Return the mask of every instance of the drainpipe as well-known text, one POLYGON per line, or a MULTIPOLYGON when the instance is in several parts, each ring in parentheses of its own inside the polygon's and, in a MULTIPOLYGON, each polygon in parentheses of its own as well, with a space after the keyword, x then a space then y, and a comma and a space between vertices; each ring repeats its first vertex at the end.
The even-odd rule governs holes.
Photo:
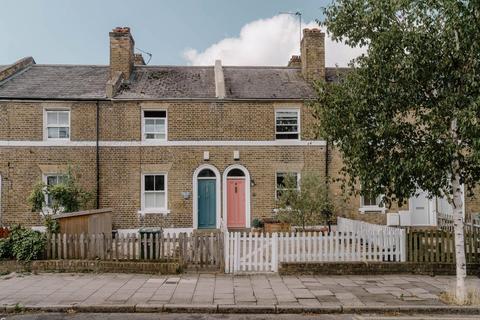
POLYGON ((328 169, 329 161, 329 144, 327 139, 326 141, 326 147, 325 145, 326 150, 326 154, 325 173, 326 180, 328 183, 329 173, 329 167, 328 169))
MULTIPOLYGON (((330 196, 329 189, 329 145, 328 140, 326 140, 325 149, 325 181, 327 190, 327 194, 328 198, 330 196)), ((330 234, 331 230, 331 221, 329 218, 327 222, 328 227, 328 231, 330 234)))
POLYGON ((99 209, 100 191, 100 174, 99 169, 100 171, 99 154, 99 102, 97 99, 96 104, 96 208, 99 209))

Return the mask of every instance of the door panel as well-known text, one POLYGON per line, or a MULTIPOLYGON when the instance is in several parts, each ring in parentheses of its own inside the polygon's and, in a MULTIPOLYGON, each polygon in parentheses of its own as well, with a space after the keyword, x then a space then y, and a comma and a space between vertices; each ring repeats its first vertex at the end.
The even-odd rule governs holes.
POLYGON ((430 223, 429 200, 425 192, 422 192, 416 197, 411 198, 411 204, 412 208, 410 209, 412 214, 411 219, 412 225, 416 225, 420 226, 425 225, 429 225, 430 223))
POLYGON ((198 182, 198 228, 216 228, 216 179, 199 179, 198 182))
POLYGON ((236 179, 228 178, 227 181, 227 226, 230 228, 242 228, 246 227, 246 221, 245 184, 245 179, 236 179))

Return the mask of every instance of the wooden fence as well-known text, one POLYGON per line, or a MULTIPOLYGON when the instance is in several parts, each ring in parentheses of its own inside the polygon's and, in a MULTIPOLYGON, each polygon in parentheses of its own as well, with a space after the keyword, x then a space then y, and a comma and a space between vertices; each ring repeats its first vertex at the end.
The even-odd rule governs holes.
MULTIPOLYGON (((446 231, 453 232, 453 215, 451 214, 447 214, 439 212, 437 214, 437 224, 439 229, 446 231)), ((465 218, 464 220, 465 226, 469 227, 478 228, 476 229, 480 231, 480 219, 477 213, 467 213, 465 214, 465 218)))
MULTIPOLYGON (((410 230, 407 234, 408 262, 414 262, 455 263, 455 242, 453 232, 442 230, 410 230)), ((473 227, 466 227, 464 235, 465 237, 465 251, 467 263, 480 263, 480 229, 473 227)))
POLYGON ((122 234, 113 237, 103 234, 75 235, 59 234, 48 236, 45 253, 46 259, 88 259, 142 261, 179 261, 187 267, 219 269, 223 268, 223 239, 220 233, 203 234, 181 233, 177 235, 145 234, 141 236, 136 233, 122 234))

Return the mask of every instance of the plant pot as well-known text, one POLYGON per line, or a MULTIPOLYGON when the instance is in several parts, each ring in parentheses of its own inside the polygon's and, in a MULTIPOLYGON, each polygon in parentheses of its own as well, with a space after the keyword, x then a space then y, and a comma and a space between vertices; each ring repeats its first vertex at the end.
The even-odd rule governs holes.
POLYGON ((281 232, 290 232, 291 230, 291 226, 289 223, 283 222, 265 222, 264 227, 264 229, 266 233, 281 232))

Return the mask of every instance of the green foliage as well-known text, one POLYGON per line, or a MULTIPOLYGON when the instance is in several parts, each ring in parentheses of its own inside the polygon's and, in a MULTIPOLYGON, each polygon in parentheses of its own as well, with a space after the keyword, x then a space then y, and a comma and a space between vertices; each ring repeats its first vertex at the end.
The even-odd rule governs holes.
POLYGON ((37 182, 34 186, 33 189, 27 199, 27 200, 30 205, 33 213, 34 212, 38 212, 42 211, 45 205, 45 198, 46 190, 47 188, 45 183, 41 182, 37 182))
POLYGON ((278 217, 281 221, 288 222, 296 226, 301 226, 304 231, 307 226, 322 224, 329 224, 333 215, 333 205, 328 196, 328 192, 327 185, 318 174, 305 172, 302 176, 299 182, 299 188, 297 188, 297 178, 293 175, 287 175, 284 180, 284 187, 279 196, 277 203, 278 217))
POLYGON ((53 234, 55 234, 59 232, 60 230, 60 226, 57 220, 52 218, 50 215, 46 215, 44 218, 44 225, 46 228, 48 233, 53 234))
POLYGON ((58 232, 59 227, 57 222, 50 217, 50 213, 55 214, 62 212, 74 212, 79 210, 88 206, 93 199, 93 193, 85 191, 84 189, 79 186, 76 178, 72 171, 71 167, 69 165, 64 181, 58 184, 48 186, 42 182, 35 184, 33 189, 27 200, 31 206, 33 212, 38 211, 43 213, 45 220, 45 225, 48 231, 52 233, 58 232), (52 201, 50 208, 47 208, 46 199, 48 195, 52 201))
POLYGON ((12 254, 11 243, 8 238, 3 238, 1 239, 0 240, 0 260, 4 259, 8 259, 12 257, 12 254))
POLYGON ((453 192, 453 178, 457 177, 470 192, 480 177, 480 1, 442 0, 408 0, 386 1, 338 0, 325 10, 325 24, 334 39, 343 40, 353 46, 368 46, 367 53, 352 62, 353 69, 344 76, 342 81, 335 83, 320 82, 316 84, 319 99, 311 106, 318 123, 318 135, 335 143, 342 155, 344 162, 342 181, 344 188, 351 193, 361 184, 365 193, 384 194, 387 207, 392 201, 403 203, 416 192, 418 187, 429 192, 431 196, 446 196, 451 200, 453 192))
POLYGON ((262 228, 264 225, 263 221, 261 219, 257 218, 254 218, 252 222, 252 226, 255 228, 262 228))
POLYGON ((33 260, 42 258, 46 243, 46 235, 21 226, 14 226, 11 231, 8 238, 0 239, 0 259, 14 259, 26 262, 33 260))

